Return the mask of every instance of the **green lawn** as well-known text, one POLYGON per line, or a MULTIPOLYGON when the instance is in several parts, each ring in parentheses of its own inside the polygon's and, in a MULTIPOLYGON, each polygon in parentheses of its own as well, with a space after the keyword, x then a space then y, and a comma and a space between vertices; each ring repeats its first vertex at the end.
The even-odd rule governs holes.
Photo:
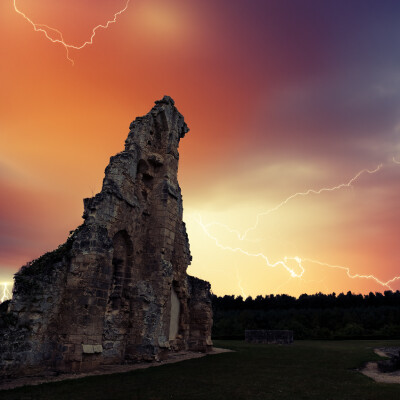
POLYGON ((86 378, 0 392, 0 400, 16 399, 20 400, 37 399, 43 400, 118 399, 186 399, 247 399, 315 399, 322 400, 333 399, 344 400, 348 399, 367 400, 372 399, 381 400, 400 399, 400 384, 378 384, 356 371, 364 362, 379 359, 373 352, 374 347, 400 345, 400 341, 299 341, 289 346, 265 345, 250 345, 237 341, 215 341, 215 346, 230 348, 237 352, 220 354, 123 374, 86 378))

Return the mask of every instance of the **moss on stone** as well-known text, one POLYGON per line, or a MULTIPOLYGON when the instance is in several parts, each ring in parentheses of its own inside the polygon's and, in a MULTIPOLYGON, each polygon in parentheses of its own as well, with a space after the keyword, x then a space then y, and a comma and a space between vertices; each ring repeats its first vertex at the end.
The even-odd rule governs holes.
POLYGON ((71 233, 66 242, 58 246, 55 250, 48 252, 44 254, 38 258, 29 262, 24 266, 21 269, 15 276, 16 284, 19 277, 28 276, 34 276, 43 274, 47 275, 51 273, 54 269, 55 265, 65 260, 70 258, 73 244, 76 238, 76 236, 81 227, 80 225, 75 231, 71 231, 71 233))

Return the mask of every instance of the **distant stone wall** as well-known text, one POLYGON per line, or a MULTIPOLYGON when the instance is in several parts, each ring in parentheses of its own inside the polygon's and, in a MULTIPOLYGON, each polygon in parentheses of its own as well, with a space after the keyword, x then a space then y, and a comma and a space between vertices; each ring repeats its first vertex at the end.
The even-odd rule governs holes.
POLYGON ((36 373, 41 370, 73 371, 90 370, 101 364, 122 363, 162 359, 169 351, 184 350, 208 351, 212 347, 211 338, 212 313, 209 283, 188 276, 186 270, 191 261, 191 257, 186 227, 182 219, 183 209, 181 191, 177 178, 179 155, 178 150, 179 142, 189 130, 171 97, 165 96, 144 116, 131 123, 128 137, 125 143, 125 150, 112 157, 106 169, 101 192, 84 201, 84 223, 73 232, 65 244, 25 266, 16 274, 12 299, 5 314, 0 316, 0 375, 36 373))
POLYGON ((289 330, 245 330, 245 341, 249 343, 270 344, 289 344, 293 343, 293 331, 289 330))

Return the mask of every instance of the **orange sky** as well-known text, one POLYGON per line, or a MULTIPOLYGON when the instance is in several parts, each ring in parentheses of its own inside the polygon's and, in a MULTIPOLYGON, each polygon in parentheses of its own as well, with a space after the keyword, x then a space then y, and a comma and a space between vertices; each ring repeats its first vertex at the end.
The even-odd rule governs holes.
MULTIPOLYGON (((0 281, 9 281, 21 265, 60 244, 81 221, 82 199, 98 193, 109 157, 122 150, 131 120, 149 111, 154 101, 166 94, 172 96, 191 129, 180 146, 180 180, 193 259, 188 273, 210 281, 215 294, 256 294, 347 291, 364 292, 388 289, 372 279, 349 278, 345 270, 303 261, 304 273, 294 260, 286 263, 292 274, 280 264, 271 269, 261 255, 275 263, 287 257, 298 257, 349 268, 350 275, 373 275, 383 283, 400 274, 399 223, 400 166, 391 160, 400 157, 399 122, 400 86, 397 41, 399 27, 397 3, 388 1, 384 7, 368 1, 335 2, 335 7, 315 0, 297 1, 192 0, 131 0, 127 9, 107 30, 97 29, 93 44, 79 50, 70 49, 71 64, 62 45, 50 42, 14 9, 12 0, 0 3, 0 44, 3 54, 0 66, 0 281), (242 241, 222 226, 210 225, 207 236, 199 223, 219 222, 242 232, 255 223, 257 214, 276 206, 294 193, 346 183, 363 168, 374 169, 382 162, 384 167, 373 175, 365 173, 349 188, 294 198, 278 210, 260 219, 259 226, 242 241)), ((36 23, 58 28, 66 42, 78 46, 89 39, 94 26, 105 23, 125 6, 125 0, 16 0, 16 7, 36 23)), ((400 290, 400 280, 390 286, 400 290)))

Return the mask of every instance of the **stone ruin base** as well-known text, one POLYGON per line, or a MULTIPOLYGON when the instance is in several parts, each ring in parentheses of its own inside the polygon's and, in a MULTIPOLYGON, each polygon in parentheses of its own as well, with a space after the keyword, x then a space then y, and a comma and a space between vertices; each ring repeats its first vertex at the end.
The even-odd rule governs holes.
POLYGON ((289 330, 245 330, 245 340, 247 343, 266 344, 289 344, 293 343, 293 331, 289 330))

